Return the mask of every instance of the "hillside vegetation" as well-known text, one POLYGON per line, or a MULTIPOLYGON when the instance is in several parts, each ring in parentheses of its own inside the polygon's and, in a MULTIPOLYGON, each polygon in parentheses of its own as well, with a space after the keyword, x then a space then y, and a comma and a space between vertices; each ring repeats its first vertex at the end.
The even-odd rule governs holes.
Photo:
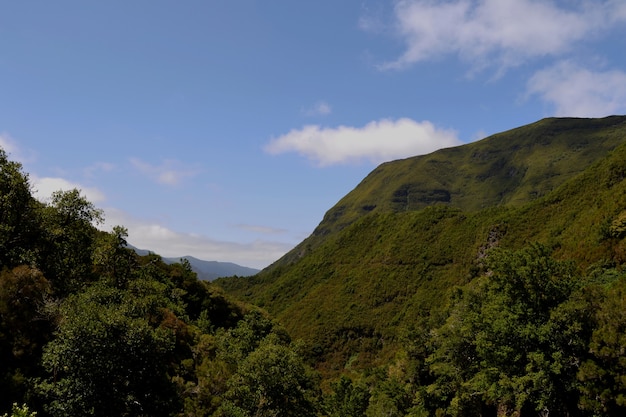
POLYGON ((188 260, 168 265, 156 254, 141 256, 128 248, 124 226, 105 232, 96 229, 104 214, 75 190, 55 193, 47 203, 33 199, 27 174, 0 149, 0 415, 37 416, 389 417, 412 416, 498 417, 503 416, 623 416, 626 406, 626 116, 601 119, 548 119, 467 145, 382 165, 328 212, 314 233, 294 250, 254 277, 222 278, 213 283, 199 280, 188 260))
POLYGON ((50 201, 45 204, 33 198, 27 174, 0 149, 0 414, 15 417, 48 416, 217 416, 272 415, 315 416, 319 408, 320 394, 315 375, 285 330, 259 309, 233 300, 212 284, 198 279, 188 260, 168 265, 157 255, 140 256, 126 246, 126 229, 119 225, 107 233, 94 227, 102 220, 103 213, 82 197, 78 190, 54 193, 50 201))
POLYGON ((322 221, 309 238, 278 262, 283 263, 292 261, 318 244, 325 236, 341 229, 369 213, 414 211, 437 204, 460 208, 465 211, 472 211, 504 205, 518 206, 545 195, 605 156, 608 152, 623 142, 625 116, 612 116, 600 119, 551 118, 491 136, 482 140, 458 147, 442 149, 430 154, 385 163, 376 168, 355 188, 326 213, 322 221))
MULTIPOLYGON (((619 298, 623 287, 622 269, 626 254, 626 116, 601 119, 547 119, 469 144, 379 166, 328 212, 313 234, 286 256, 253 278, 218 280, 220 285, 233 295, 267 309, 295 337, 304 339, 318 368, 329 381, 346 375, 357 381, 368 381, 373 370, 384 373, 375 380, 398 383, 410 406, 396 396, 391 401, 401 416, 419 409, 426 415, 481 415, 553 411, 557 415, 611 414, 611 406, 623 406, 624 384, 612 385, 611 400, 584 400, 580 363, 593 360, 591 340, 600 319, 593 314, 604 299, 619 298), (502 352, 483 351, 464 364, 450 349, 478 350, 476 335, 502 323, 492 323, 495 305, 506 315, 506 307, 515 306, 507 334, 495 329, 488 346, 501 346, 502 352), (579 327, 580 349, 570 355, 544 332, 556 325, 554 314, 570 307, 572 316, 558 319, 579 327), (499 274, 520 276, 519 289, 490 298, 503 283, 488 280, 499 274), (544 315, 535 322, 520 319, 532 306, 523 303, 535 298, 544 315), (555 299, 544 293, 550 280, 567 280, 566 289, 558 289, 555 299), (542 384, 555 384, 558 379, 572 378, 543 398, 539 398, 542 384), (458 327, 472 332, 442 338, 456 316, 458 327), (458 317, 469 308, 476 308, 468 323, 458 317), (503 258, 519 264, 520 270, 508 270, 503 258), (449 373, 453 365, 475 373, 449 373), (468 306, 468 297, 481 301, 468 306), (448 346, 455 337, 459 345, 448 346), (502 369, 507 362, 513 370, 502 369)), ((616 321, 625 324, 622 313, 614 311, 616 321)))

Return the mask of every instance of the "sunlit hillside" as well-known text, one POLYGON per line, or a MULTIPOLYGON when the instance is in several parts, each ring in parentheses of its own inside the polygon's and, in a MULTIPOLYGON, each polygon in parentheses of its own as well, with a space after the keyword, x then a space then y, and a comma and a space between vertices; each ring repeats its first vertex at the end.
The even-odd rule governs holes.
MULTIPOLYGON (((446 324, 458 305, 460 295, 491 273, 486 265, 491 254, 503 251, 526 251, 538 244, 544 257, 571 265, 572 288, 585 287, 587 281, 618 282, 626 255, 626 232, 626 116, 599 119, 548 119, 489 137, 479 142, 379 166, 353 190, 328 211, 313 234, 289 254, 253 278, 219 280, 228 293, 265 308, 282 323, 294 337, 304 339, 320 370, 330 379, 342 374, 366 375, 374 368, 392 372, 395 366, 407 366, 413 348, 420 352, 412 359, 423 366, 436 351, 429 351, 435 342, 427 336, 446 324), (416 337, 425 344, 416 348, 416 337)), ((400 374, 412 380, 418 376, 404 369, 400 374)))

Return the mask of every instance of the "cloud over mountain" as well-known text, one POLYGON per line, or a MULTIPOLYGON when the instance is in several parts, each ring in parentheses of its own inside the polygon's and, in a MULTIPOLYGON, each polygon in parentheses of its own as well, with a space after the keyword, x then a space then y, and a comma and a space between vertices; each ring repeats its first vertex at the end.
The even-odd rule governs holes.
POLYGON ((596 71, 582 67, 569 61, 562 61, 553 66, 537 72, 528 82, 528 95, 539 95, 543 100, 555 105, 554 115, 559 116, 598 117, 613 114, 621 114, 626 113, 626 73, 619 70, 596 71))
POLYGON ((320 166, 326 166, 338 164, 357 163, 364 160, 376 163, 428 153, 441 148, 455 146, 461 144, 453 130, 439 128, 427 121, 419 122, 406 118, 396 120, 388 119, 373 121, 362 127, 341 126, 334 128, 322 127, 318 125, 309 125, 273 139, 265 146, 265 151, 273 155, 289 152, 295 152, 307 158, 320 166))

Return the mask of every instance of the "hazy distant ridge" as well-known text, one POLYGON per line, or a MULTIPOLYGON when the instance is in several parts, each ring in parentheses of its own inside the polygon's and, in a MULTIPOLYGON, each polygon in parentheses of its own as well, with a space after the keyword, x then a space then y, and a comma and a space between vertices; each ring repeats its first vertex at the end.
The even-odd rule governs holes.
MULTIPOLYGON (((188 260, 193 270, 197 274, 199 279, 211 281, 217 278, 224 277, 238 276, 242 277, 255 275, 260 270, 243 266, 230 262, 208 261, 199 259, 192 256, 184 256, 180 257, 164 257, 162 258, 164 262, 170 264, 180 262, 180 259, 184 259, 188 260)), ((139 255, 144 256, 152 252, 148 250, 135 248, 131 246, 139 255)))

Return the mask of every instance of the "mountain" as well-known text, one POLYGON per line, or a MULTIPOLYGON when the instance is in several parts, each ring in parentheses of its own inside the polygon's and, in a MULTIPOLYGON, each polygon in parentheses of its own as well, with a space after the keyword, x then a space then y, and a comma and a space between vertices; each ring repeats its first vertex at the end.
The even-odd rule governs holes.
MULTIPOLYGON (((190 256, 183 256, 182 259, 188 260, 192 268, 197 274, 199 279, 211 281, 217 278, 235 276, 245 277, 254 275, 260 271, 257 269, 251 268, 228 262, 208 261, 203 260, 190 256)), ((180 258, 167 258, 165 262, 179 262, 180 258)))
MULTIPOLYGON (((200 280, 211 281, 217 278, 235 276, 246 277, 254 275, 260 271, 257 269, 251 268, 228 262, 208 261, 203 260, 190 256, 183 256, 181 257, 175 257, 163 258, 163 261, 168 264, 177 263, 182 259, 186 259, 190 264, 192 269, 197 275, 200 280)), ((129 245, 133 249, 140 255, 143 256, 148 255, 151 251, 135 248, 129 245)))
POLYGON ((519 206, 545 195, 605 155, 623 141, 624 116, 612 116, 600 119, 562 118, 550 118, 494 135, 479 141, 457 147, 438 150, 430 154, 384 163, 376 168, 353 190, 328 211, 312 235, 281 259, 279 263, 289 262, 296 259, 330 235, 368 214, 373 213, 414 211, 436 204, 472 211, 503 205, 519 206))
POLYGON ((550 118, 489 137, 477 142, 424 155, 382 164, 328 211, 312 235, 278 261, 253 277, 220 279, 215 281, 230 294, 263 307, 285 325, 290 334, 306 343, 318 362, 318 368, 329 373, 345 371, 349 367, 368 367, 388 361, 395 353, 403 336, 417 329, 432 329, 441 324, 453 289, 474 279, 486 252, 493 248, 521 249, 534 241, 546 245, 558 259, 572 260, 581 271, 602 264, 620 265, 626 261, 624 242, 614 233, 626 211, 626 116, 614 116, 601 119, 550 118))

